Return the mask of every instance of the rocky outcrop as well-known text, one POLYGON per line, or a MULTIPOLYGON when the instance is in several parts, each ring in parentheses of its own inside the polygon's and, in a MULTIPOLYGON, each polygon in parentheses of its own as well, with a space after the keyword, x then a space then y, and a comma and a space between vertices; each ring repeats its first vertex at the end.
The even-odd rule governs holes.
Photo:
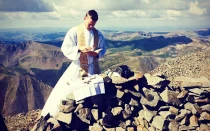
POLYGON ((27 42, 29 43, 10 44, 0 44, 0 64, 1 64, 7 67, 17 66, 21 66, 27 68, 32 67, 30 68, 49 69, 59 69, 62 65, 63 62, 67 62, 68 61, 60 50, 60 48, 51 45, 41 44, 40 44, 36 42, 27 42))
POLYGON ((184 56, 175 58, 171 60, 169 60, 151 72, 151 74, 158 73, 156 72, 160 72, 163 74, 171 81, 170 85, 176 87, 184 87, 191 86, 208 87, 210 83, 210 52, 208 51, 203 50, 203 51, 188 54, 184 56))
POLYGON ((31 110, 38 109, 42 108, 52 89, 51 87, 47 85, 40 81, 37 81, 34 76, 28 75, 23 75, 15 74, 13 75, 4 77, 4 78, 0 80, 1 89, 0 92, 0 100, 1 98, 0 106, 1 114, 4 116, 9 116, 14 115, 18 113, 27 112, 31 110))
POLYGON ((16 130, 27 131, 33 127, 36 123, 36 120, 39 115, 40 115, 41 111, 42 110, 37 109, 39 110, 33 110, 26 113, 20 113, 13 116, 9 116, 5 117, 5 121, 4 121, 7 127, 8 131, 12 131, 16 130))
POLYGON ((143 130, 147 131, 156 130, 172 130, 176 131, 181 130, 210 130, 210 114, 209 110, 210 106, 210 87, 196 87, 174 88, 169 86, 169 81, 160 74, 149 75, 151 74, 145 74, 141 79, 128 79, 128 81, 118 79, 117 82, 112 82, 106 77, 104 78, 106 91, 106 95, 98 95, 94 97, 86 98, 80 101, 75 101, 72 93, 67 96, 68 100, 62 100, 59 106, 60 110, 55 119, 52 118, 47 122, 52 124, 51 128, 55 127, 56 129, 65 130, 103 130, 135 130, 139 131, 143 130))

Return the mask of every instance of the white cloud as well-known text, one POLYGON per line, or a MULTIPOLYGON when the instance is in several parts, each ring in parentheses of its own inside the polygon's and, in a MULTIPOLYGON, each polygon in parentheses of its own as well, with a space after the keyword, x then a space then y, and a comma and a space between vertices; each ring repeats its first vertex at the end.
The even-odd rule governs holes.
POLYGON ((113 11, 112 13, 113 17, 124 18, 137 18, 146 17, 147 15, 144 11, 136 10, 131 10, 127 11, 113 11))
POLYGON ((194 1, 196 2, 190 2, 189 7, 189 11, 191 14, 198 15, 202 15, 206 13, 206 9, 205 8, 201 9, 202 8, 198 7, 198 1, 194 1))
POLYGON ((0 11, 11 12, 17 12, 21 11, 28 12, 49 12, 53 11, 53 6, 46 2, 47 1, 41 0, 0 0, 0 11))
MULTIPOLYGON (((98 12, 99 16, 99 21, 96 25, 113 25, 117 26, 119 24, 121 25, 131 23, 133 23, 128 26, 132 26, 134 25, 138 26, 141 21, 141 26, 143 22, 149 26, 149 24, 154 26, 158 23, 163 24, 161 23, 167 24, 171 21, 170 25, 177 25, 182 24, 185 20, 185 25, 192 24, 188 21, 205 20, 209 20, 210 14, 210 4, 209 0, 58 0, 18 0, 23 5, 19 5, 17 1, 7 7, 5 6, 3 11, 2 3, 6 5, 5 3, 11 3, 15 0, 0 0, 0 20, 10 20, 12 19, 16 21, 34 21, 34 23, 38 25, 44 23, 45 26, 47 22, 48 23, 57 24, 56 26, 65 26, 74 25, 82 21, 85 14, 89 9, 94 9, 98 12), (34 8, 30 10, 27 8, 31 6, 34 5, 34 8), (11 6, 18 7, 18 10, 13 9, 11 6)), ((201 24, 201 22, 197 22, 197 24, 201 24)))
POLYGON ((166 10, 166 14, 172 16, 181 16, 182 15, 180 11, 174 10, 166 10))

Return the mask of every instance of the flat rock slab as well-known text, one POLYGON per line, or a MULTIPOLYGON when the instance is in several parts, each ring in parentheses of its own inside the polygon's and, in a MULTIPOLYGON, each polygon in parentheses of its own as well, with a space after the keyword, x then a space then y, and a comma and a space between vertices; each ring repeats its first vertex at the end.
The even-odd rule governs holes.
POLYGON ((181 103, 181 101, 176 97, 180 94, 178 93, 177 92, 166 89, 166 90, 163 91, 160 95, 163 101, 167 103, 169 103, 175 105, 180 105, 181 103))
POLYGON ((165 119, 161 116, 155 116, 153 119, 152 124, 154 127, 160 130, 162 130, 164 125, 165 119))
POLYGON ((150 111, 145 109, 140 111, 139 112, 139 116, 140 116, 145 119, 149 122, 153 119, 152 118, 158 113, 155 111, 150 111))
POLYGON ((160 99, 159 95, 156 93, 158 92, 154 92, 150 90, 149 89, 143 88, 144 95, 141 97, 140 102, 141 104, 150 106, 151 107, 156 107, 160 99))

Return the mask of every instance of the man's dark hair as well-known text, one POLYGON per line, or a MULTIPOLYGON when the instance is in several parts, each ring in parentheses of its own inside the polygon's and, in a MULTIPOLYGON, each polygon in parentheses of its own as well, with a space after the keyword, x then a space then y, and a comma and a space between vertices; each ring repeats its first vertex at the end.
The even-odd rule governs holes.
POLYGON ((97 21, 98 19, 98 13, 94 10, 89 10, 86 14, 85 16, 88 16, 88 14, 93 21, 97 21))

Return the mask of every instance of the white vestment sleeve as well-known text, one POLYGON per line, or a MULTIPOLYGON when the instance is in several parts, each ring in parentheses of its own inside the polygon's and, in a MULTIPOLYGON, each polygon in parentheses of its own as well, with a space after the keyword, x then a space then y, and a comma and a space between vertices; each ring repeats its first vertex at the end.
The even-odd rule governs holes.
POLYGON ((99 53, 99 58, 102 58, 105 54, 106 53, 105 42, 103 35, 99 32, 99 38, 98 49, 102 49, 99 53))
POLYGON ((64 39, 63 43, 61 47, 61 50, 66 57, 71 60, 78 60, 80 56, 80 53, 78 51, 78 47, 76 43, 77 43, 77 37, 76 30, 77 28, 75 27, 71 29, 67 32, 67 33, 64 39))

